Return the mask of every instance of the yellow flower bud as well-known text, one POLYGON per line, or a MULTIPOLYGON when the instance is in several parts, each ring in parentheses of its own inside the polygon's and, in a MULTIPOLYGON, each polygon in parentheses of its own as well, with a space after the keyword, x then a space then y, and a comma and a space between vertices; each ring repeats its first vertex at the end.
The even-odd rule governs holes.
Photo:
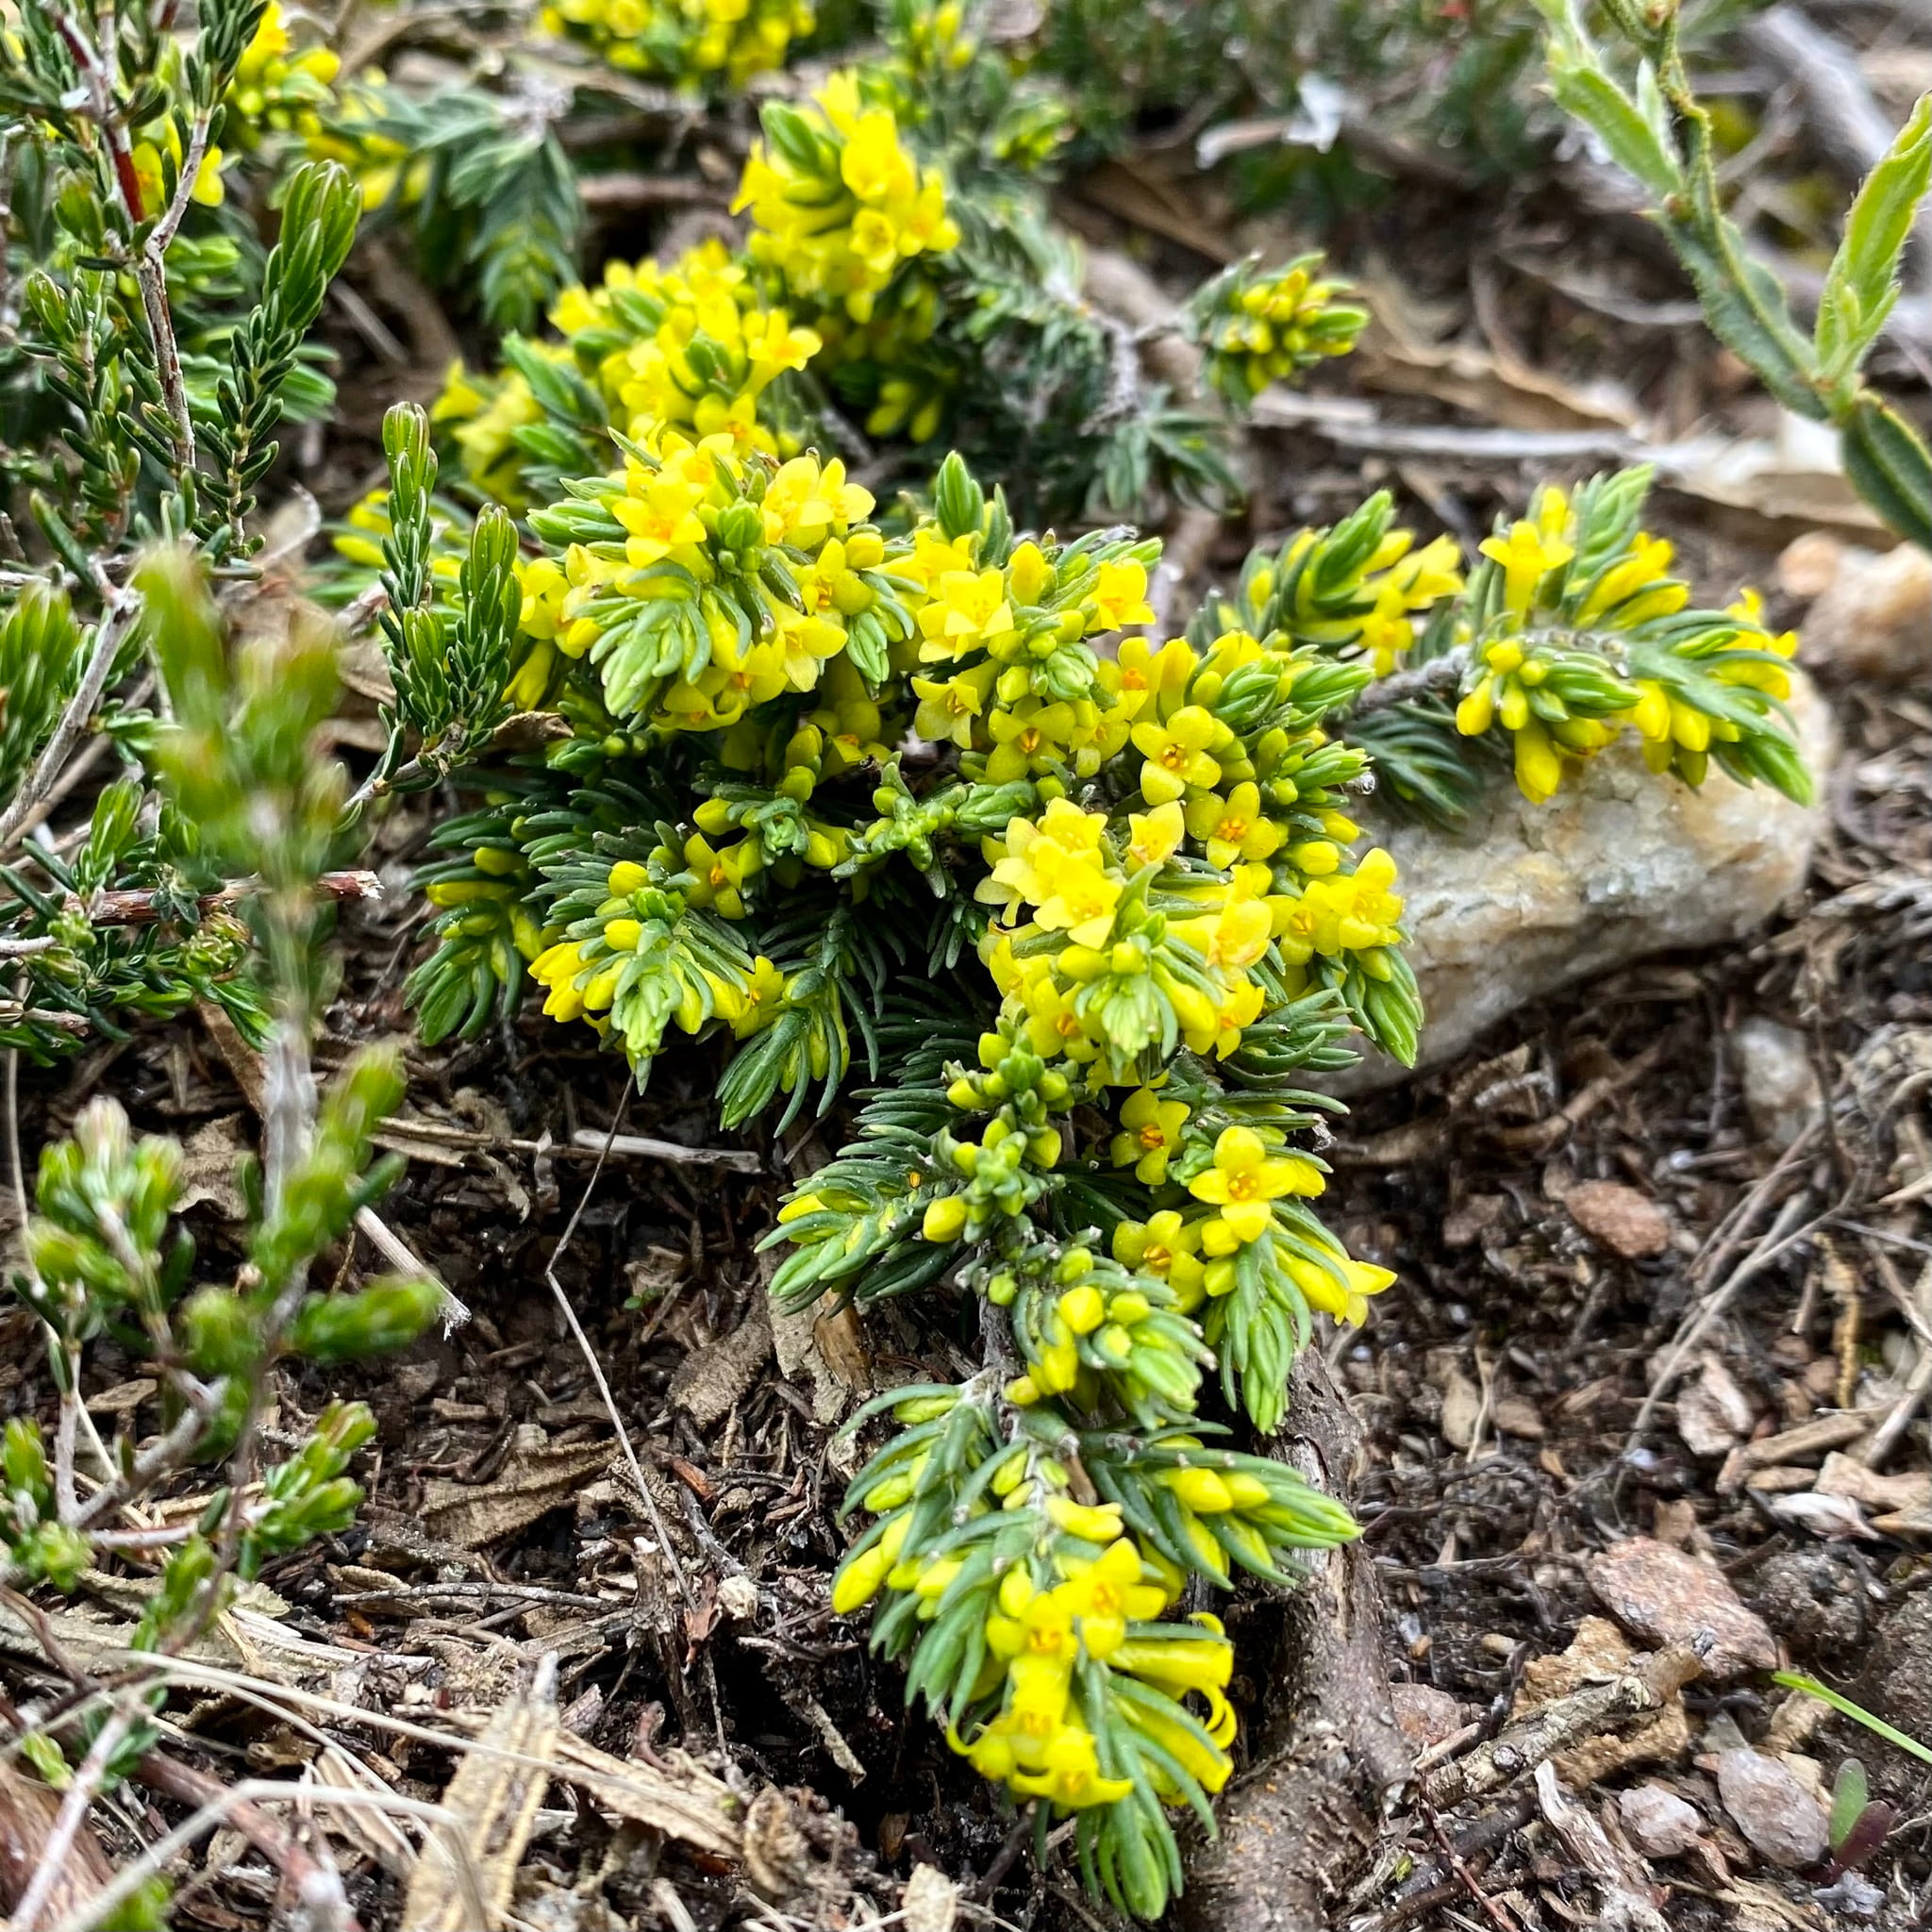
POLYGON ((1057 1307, 1060 1318, 1074 1335, 1085 1335, 1099 1327, 1106 1315, 1106 1305, 1100 1291, 1090 1285, 1084 1284, 1068 1291, 1059 1297, 1057 1307))
POLYGON ((881 1543, 847 1559, 836 1576, 830 1603, 835 1615, 847 1615, 864 1606, 877 1591, 891 1565, 881 1543))
POLYGON ((924 1240, 937 1243, 950 1242, 958 1239, 965 1227, 968 1217, 967 1204, 959 1195, 949 1195, 934 1201, 926 1207, 922 1224, 922 1235, 924 1240))
POLYGON ((1169 1472, 1162 1479, 1179 1501, 1198 1514, 1218 1513, 1232 1509, 1234 1502, 1226 1485, 1219 1474, 1211 1470, 1188 1468, 1169 1472))

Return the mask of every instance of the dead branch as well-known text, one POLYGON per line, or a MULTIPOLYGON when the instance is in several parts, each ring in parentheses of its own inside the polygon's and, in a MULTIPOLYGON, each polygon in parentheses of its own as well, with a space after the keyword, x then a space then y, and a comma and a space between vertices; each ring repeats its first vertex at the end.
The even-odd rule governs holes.
MULTIPOLYGON (((83 908, 93 926, 156 924, 171 917, 172 907, 164 896, 144 889, 98 892, 83 908)), ((316 895, 324 901, 340 904, 380 897, 382 890, 379 878, 372 872, 356 870, 326 873, 316 880, 316 895)), ((233 909, 257 890, 254 880, 239 880, 199 897, 195 903, 200 917, 233 909)))
POLYGON ((1800 8, 1782 0, 1741 25, 1740 36, 1752 51, 1796 89, 1809 126, 1827 156, 1854 183, 1860 181, 1889 148, 1895 129, 1877 103, 1849 44, 1817 26, 1800 8))
POLYGON ((1640 1660, 1635 1669, 1606 1683, 1591 1685, 1543 1705, 1463 1757, 1436 1769, 1422 1781, 1420 1795, 1424 1803, 1439 1810, 1490 1795, 1580 1740, 1662 1708, 1703 1670, 1702 1658, 1689 1646, 1674 1646, 1640 1660))
MULTIPOLYGON (((358 1924, 342 1892, 340 1876, 316 1859, 295 1835, 256 1805, 243 1801, 230 1805, 227 1811, 227 1822, 282 1874, 292 1891, 304 1899, 318 1900, 334 1896, 330 1907, 341 1932, 358 1932, 358 1924)), ((222 1799, 226 1788, 215 1776, 160 1751, 150 1751, 133 1772, 136 1782, 183 1804, 201 1808, 222 1799)))
POLYGON ((1453 691, 1462 678, 1468 663, 1467 650, 1457 648, 1439 658, 1412 666, 1368 686, 1355 706, 1357 713, 1370 713, 1429 695, 1440 695, 1453 691))
POLYGON ((1658 1894, 1639 1861, 1613 1845, 1595 1818, 1563 1790, 1553 1764, 1546 1762, 1536 1767, 1535 1783, 1543 1816, 1574 1860, 1599 1888, 1600 1910, 1593 1923, 1605 1932, 1669 1932, 1669 1924, 1657 1908, 1658 1894))

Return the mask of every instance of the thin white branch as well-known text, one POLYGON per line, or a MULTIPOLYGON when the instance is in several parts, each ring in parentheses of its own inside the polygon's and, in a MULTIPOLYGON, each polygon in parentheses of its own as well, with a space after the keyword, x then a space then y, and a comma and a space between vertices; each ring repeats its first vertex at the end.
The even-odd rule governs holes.
POLYGON ((66 1792, 58 1814, 42 1848, 32 1880, 10 1923, 15 1932, 39 1932, 42 1916, 60 1881, 90 1808, 105 1781, 109 1761, 130 1732, 133 1721, 118 1707, 108 1716, 66 1792))
MULTIPOLYGON (((436 1829, 446 1840, 471 1924, 482 1928, 491 1923, 478 1873, 458 1819, 443 1806, 393 1793, 256 1778, 238 1783, 198 1809, 121 1872, 112 1882, 58 1924, 55 1932, 90 1932, 167 1864, 170 1858, 223 1822, 238 1806, 283 1802, 372 1809, 419 1820, 436 1829)), ((331 1896, 318 1883, 299 1902, 311 1915, 308 1923, 320 1928, 346 1924, 347 1906, 337 1885, 331 1896)), ((25 1932, 24 1920, 13 1922, 19 1932, 25 1932)))
POLYGON ((61 769, 101 703, 122 648, 141 610, 141 597, 129 587, 110 592, 108 608, 97 626, 93 651, 78 686, 35 765, 0 816, 0 857, 4 857, 23 835, 31 813, 60 775, 61 769))
POLYGON ((153 341, 163 394, 174 423, 177 464, 184 478, 196 467, 194 436, 166 286, 164 257, 183 220, 207 154, 210 114, 206 109, 196 112, 173 199, 146 238, 136 271, 153 341))

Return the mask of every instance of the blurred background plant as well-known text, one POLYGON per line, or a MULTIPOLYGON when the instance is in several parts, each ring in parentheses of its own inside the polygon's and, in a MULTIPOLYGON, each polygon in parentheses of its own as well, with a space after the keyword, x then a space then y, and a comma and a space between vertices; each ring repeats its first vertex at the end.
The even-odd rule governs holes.
MULTIPOLYGON (((439 1310, 441 1290, 421 1275, 313 1292, 309 1268, 395 1180, 400 1159, 372 1160, 371 1135, 403 1091, 396 1056, 372 1052, 350 1063, 319 1102, 309 1058, 316 1018, 329 989, 322 875, 341 826, 343 774, 314 748, 337 693, 330 641, 315 630, 231 648, 192 555, 179 549, 155 555, 129 580, 174 716, 155 741, 167 807, 200 825, 203 863, 255 881, 236 908, 257 939, 272 1028, 263 1065, 264 1154, 234 1176, 248 1206, 242 1263, 229 1281, 197 1280, 195 1242, 176 1218, 184 1191, 180 1143, 134 1134, 119 1103, 97 1097, 43 1154, 12 1290, 37 1318, 60 1410, 52 1441, 25 1415, 6 1422, 0 1559, 5 1587, 72 1592, 108 1566, 147 1586, 131 1650, 168 1658, 189 1651, 266 1562, 348 1526, 362 1496, 347 1467, 375 1428, 363 1404, 337 1401, 291 1430, 284 1408, 272 1461, 264 1430, 285 1364, 344 1361, 412 1342, 439 1310), (131 1433, 104 1441, 81 1396, 89 1350, 96 1342, 125 1351, 159 1383, 162 1433, 139 1446, 131 1433), (183 1501, 180 1477, 219 1467, 219 1483, 183 1501), (160 1527, 148 1513, 163 1491, 171 1506, 160 1527)), ((57 1643, 45 1657, 70 1692, 63 1707, 13 1740, 42 1778, 63 1793, 47 1857, 28 1882, 10 1923, 31 1928, 48 1922, 69 1846, 94 1803, 132 1774, 159 1743, 168 1680, 136 1668, 108 1685, 76 1670, 57 1643)), ((119 1924, 162 1924, 164 1888, 151 1881, 132 1890, 119 1924)))
POLYGON ((1813 330, 1800 327, 1785 291, 1724 209, 1713 116, 1690 90, 1676 16, 1669 9, 1655 17, 1623 0, 1609 0, 1606 9, 1626 48, 1639 57, 1635 79, 1627 88, 1610 72, 1570 0, 1543 0, 1550 25, 1550 68, 1557 95, 1644 188, 1714 331, 1785 408, 1839 429, 1845 472, 1860 494, 1900 538, 1932 549, 1932 453, 1921 433, 1863 378, 1864 366, 1900 301, 1907 248, 1932 179, 1932 91, 1922 94, 1907 122, 1872 165, 1850 207, 1819 293, 1813 330))

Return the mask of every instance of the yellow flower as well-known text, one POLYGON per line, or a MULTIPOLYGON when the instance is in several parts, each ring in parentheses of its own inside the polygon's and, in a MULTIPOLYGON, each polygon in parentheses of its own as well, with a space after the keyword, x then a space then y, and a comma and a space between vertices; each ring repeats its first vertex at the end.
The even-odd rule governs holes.
POLYGON ((1367 1298, 1390 1287, 1396 1277, 1392 1271, 1358 1261, 1337 1249, 1325 1251, 1331 1267, 1325 1268, 1298 1257, 1286 1257, 1283 1266, 1310 1305, 1354 1325, 1360 1325, 1367 1316, 1367 1298))
POLYGON ((1044 1058, 1063 1058, 1077 1062, 1091 1062, 1098 1057, 1099 1046, 1089 1035, 1072 995, 1056 984, 1044 960, 1027 963, 1036 970, 1024 983, 1021 998, 1025 1016, 1024 1030, 1028 1045, 1044 1058))
POLYGON ((788 989, 785 975, 771 959, 760 955, 754 959, 751 977, 739 988, 734 988, 732 1009, 724 1015, 730 1020, 735 1038, 745 1039, 774 1023, 783 1008, 788 989))
POLYGON ((974 721, 979 718, 996 679, 997 666, 988 663, 962 672, 944 681, 917 677, 910 679, 912 692, 920 700, 913 723, 913 730, 922 738, 969 748, 973 743, 974 721))
POLYGON ((1375 847, 1364 856, 1355 873, 1310 879, 1304 885, 1299 900, 1270 901, 1283 909, 1276 923, 1276 937, 1284 960, 1296 965, 1318 954, 1331 958, 1345 951, 1363 952, 1396 943, 1400 937, 1398 924, 1405 902, 1389 889, 1396 879, 1396 865, 1388 851, 1375 847))
POLYGON ((1137 1545, 1124 1538, 1108 1545, 1094 1561, 1070 1566, 1068 1581, 1053 1593, 1069 1605, 1086 1653, 1098 1660, 1113 1657, 1126 1639, 1126 1623, 1158 1617, 1166 1605, 1166 1592, 1156 1583, 1143 1582, 1143 1564, 1137 1545))
POLYGON ((1009 709, 996 709, 988 720, 988 731, 994 747, 986 764, 985 778, 988 784, 1000 785, 1049 767, 1069 743, 1076 724, 1073 706, 1063 703, 1051 704, 1030 695, 1009 709))
POLYGON ((842 536, 851 525, 864 522, 875 501, 862 486, 847 482, 844 462, 837 458, 821 467, 815 457, 802 456, 782 464, 767 488, 762 506, 767 542, 790 542, 808 549, 816 549, 828 535, 842 536))
POLYGON ((1271 1158, 1261 1139, 1252 1129, 1237 1125, 1224 1129, 1216 1141, 1214 1165, 1194 1177, 1188 1189, 1195 1198, 1221 1208, 1220 1217, 1244 1244, 1258 1241, 1272 1219, 1268 1202, 1286 1195, 1318 1195, 1325 1186, 1319 1167, 1304 1155, 1271 1158))
POLYGON ((1003 572, 990 567, 979 571, 944 572, 934 588, 932 599, 919 610, 917 621, 924 639, 920 656, 927 661, 965 656, 1013 630, 1013 618, 1003 572))
POLYGON ((1576 553, 1555 530, 1540 528, 1538 524, 1522 519, 1512 525, 1507 536, 1490 536, 1478 545, 1482 554, 1503 567, 1506 608, 1519 623, 1526 617, 1544 576, 1569 563, 1576 553))
POLYGON ((1121 697, 1140 718, 1156 718, 1172 710, 1199 662, 1185 640, 1176 638, 1157 648, 1141 636, 1123 640, 1118 655, 1121 697))
POLYGON ((1210 789, 1220 781, 1222 768, 1207 751, 1217 736, 1214 717, 1199 706, 1187 706, 1174 712, 1165 724, 1146 721, 1133 726, 1132 741, 1144 757, 1140 779, 1142 795, 1154 807, 1182 798, 1190 789, 1210 789))
POLYGON ((1124 1222, 1117 1224, 1110 1239, 1113 1257, 1122 1266, 1165 1280, 1174 1293, 1183 1312, 1189 1312, 1201 1302, 1204 1268, 1198 1257, 1200 1239, 1198 1224, 1185 1224, 1177 1211, 1162 1209, 1144 1223, 1124 1222))
POLYGON ((1179 1101, 1162 1101, 1154 1089, 1143 1087, 1128 1097, 1119 1112, 1122 1131, 1113 1138, 1110 1155, 1115 1167, 1133 1166, 1138 1179, 1149 1187, 1158 1186, 1165 1178, 1169 1158, 1179 1144, 1181 1129, 1191 1110, 1179 1101))
MULTIPOLYGON (((1158 1745, 1210 1794, 1222 1790, 1231 1774, 1232 1762, 1211 1735, 1177 1705, 1171 1706, 1173 1717, 1136 1702, 1123 1707, 1123 1714, 1128 1723, 1158 1745)), ((1181 1796, 1163 1774, 1156 1774, 1157 1790, 1172 1803, 1181 1796)))
POLYGON ((1186 819, 1178 801, 1170 800, 1147 813, 1129 814, 1127 856, 1135 867, 1163 864, 1177 847, 1186 829, 1186 819))
POLYGON ((878 295, 892 283, 904 262, 922 253, 944 251, 958 243, 958 230, 945 214, 945 188, 937 172, 917 165, 902 144, 890 109, 861 106, 856 75, 845 72, 830 77, 808 108, 788 110, 801 125, 798 140, 754 144, 732 208, 752 212, 752 257, 774 270, 793 295, 841 308, 856 324, 871 321, 878 295))
POLYGON ((1211 968, 1224 973, 1238 973, 1258 961, 1265 955, 1271 934, 1273 916, 1268 903, 1228 892, 1219 910, 1210 916, 1183 923, 1176 929, 1180 937, 1199 949, 1211 968))
POLYGON ((1090 626, 1090 633, 1118 629, 1129 625, 1154 622, 1155 613, 1146 600, 1147 575, 1144 567, 1137 561, 1109 561, 1100 564, 1091 598, 1095 610, 1095 620, 1090 626))
POLYGON ((1100 1772, 1094 1737, 1082 1726, 1062 1725, 1055 1731, 1043 1749, 1041 1768, 1038 1773, 1018 1772, 1008 1780, 1013 1790, 1023 1795, 1043 1798, 1058 1806, 1076 1809, 1114 1803, 1127 1796, 1134 1790, 1131 1779, 1107 1777, 1100 1772))
POLYGON ((684 889, 687 899, 693 906, 716 910, 722 918, 740 921, 746 915, 742 888, 761 868, 761 852, 756 841, 748 839, 721 851, 713 847, 701 834, 693 833, 685 841, 683 863, 694 881, 684 889))
POLYGON ((530 963, 531 977, 549 990, 542 1008, 546 1015, 562 1023, 584 1016, 589 1002, 577 980, 586 964, 580 941, 560 941, 542 952, 530 963))
POLYGON ((1007 856, 994 866, 991 884, 1035 906, 1037 924, 1046 931, 1065 931, 1077 945, 1097 948, 1107 941, 1123 883, 1109 869, 1100 842, 1108 822, 1105 812, 1084 813, 1064 798, 1050 801, 1039 824, 1016 817, 1007 826, 1007 856))
POLYGON ((702 492, 690 484, 659 472, 655 474, 634 460, 626 468, 626 495, 611 500, 609 509, 628 534, 625 556, 631 567, 641 569, 668 556, 676 546, 702 543, 708 533, 694 510, 702 492))
POLYGON ((1209 864, 1224 870, 1240 860, 1264 860, 1281 844, 1284 835, 1279 825, 1263 815, 1257 785, 1244 780, 1224 798, 1214 792, 1197 793, 1188 804, 1186 819, 1189 833, 1203 844, 1209 864))
POLYGON ((1634 614, 1621 608, 1665 578, 1674 557, 1672 543, 1640 531, 1633 536, 1626 556, 1603 572, 1574 613, 1577 624, 1589 624, 1607 614, 1619 628, 1683 607, 1689 596, 1688 587, 1678 584, 1667 585, 1662 601, 1654 595, 1643 597, 1641 614, 1634 614))

